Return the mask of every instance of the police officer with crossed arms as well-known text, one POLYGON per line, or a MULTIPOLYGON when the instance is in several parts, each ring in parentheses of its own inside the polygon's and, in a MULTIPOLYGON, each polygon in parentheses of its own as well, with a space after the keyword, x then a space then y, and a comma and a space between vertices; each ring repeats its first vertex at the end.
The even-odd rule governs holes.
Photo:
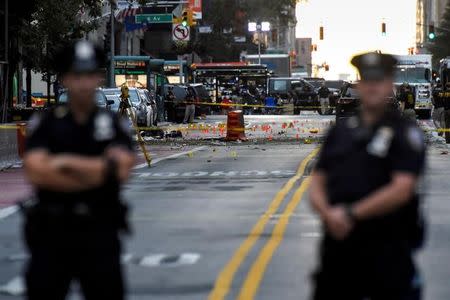
POLYGON ((26 268, 27 300, 58 300, 66 297, 72 280, 78 280, 85 299, 92 300, 104 299, 113 300, 124 300, 124 286, 120 262, 121 246, 119 238, 119 230, 126 229, 126 207, 119 199, 120 185, 127 180, 135 161, 134 148, 126 127, 117 117, 107 110, 97 107, 95 97, 96 89, 103 80, 100 71, 104 66, 104 53, 87 41, 80 41, 66 47, 59 53, 56 66, 68 93, 68 104, 51 109, 40 116, 35 116, 29 125, 24 162, 27 177, 34 187, 36 194, 36 201, 24 204, 25 217, 25 238, 31 257, 26 268))
POLYGON ((423 243, 423 221, 420 214, 419 198, 416 191, 420 177, 424 171, 425 151, 423 133, 414 122, 404 119, 399 112, 389 109, 387 98, 391 95, 393 88, 393 76, 396 59, 391 55, 376 53, 367 53, 353 57, 351 62, 359 71, 361 79, 357 86, 361 99, 361 107, 360 114, 337 124, 330 130, 323 146, 311 181, 310 198, 313 207, 321 218, 324 230, 324 236, 320 245, 320 261, 318 270, 314 275, 313 300, 418 300, 421 296, 421 280, 412 256, 423 243))

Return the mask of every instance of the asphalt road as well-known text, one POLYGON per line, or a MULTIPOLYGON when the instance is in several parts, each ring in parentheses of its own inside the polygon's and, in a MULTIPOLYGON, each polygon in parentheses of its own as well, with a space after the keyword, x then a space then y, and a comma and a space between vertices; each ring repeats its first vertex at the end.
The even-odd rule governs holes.
MULTIPOLYGON (((250 140, 262 139, 273 140, 313 138, 320 137, 324 135, 331 122, 335 120, 335 115, 326 115, 322 116, 312 111, 302 111, 300 115, 246 115, 244 119, 244 124, 246 132, 246 137, 250 140)), ((168 133, 172 131, 180 131, 184 138, 192 140, 218 138, 222 138, 226 136, 226 130, 227 116, 223 115, 213 115, 201 120, 197 120, 192 124, 175 124, 161 123, 161 129, 168 133)), ((150 128, 149 131, 154 131, 156 128, 150 128)))
MULTIPOLYGON (((209 145, 198 147, 191 147, 160 161, 152 168, 141 167, 133 171, 133 179, 125 186, 124 195, 133 208, 131 217, 135 235, 124 239, 125 246, 123 259, 127 276, 129 299, 180 299, 184 300, 257 299, 307 299, 310 290, 309 275, 316 264, 317 244, 320 237, 320 224, 310 208, 307 199, 308 172, 313 152, 318 144, 280 143, 274 141, 266 144, 209 145)), ((450 253, 450 207, 448 203, 450 164, 447 147, 434 141, 429 153, 429 166, 423 189, 429 223, 429 242, 419 259, 427 285, 425 300, 450 300, 450 289, 448 285, 450 253)), ((0 219, 0 292, 0 299, 19 299, 11 294, 23 292, 20 278, 26 258, 20 235, 21 216, 17 213, 0 219)), ((79 299, 76 284, 71 299, 79 299)))

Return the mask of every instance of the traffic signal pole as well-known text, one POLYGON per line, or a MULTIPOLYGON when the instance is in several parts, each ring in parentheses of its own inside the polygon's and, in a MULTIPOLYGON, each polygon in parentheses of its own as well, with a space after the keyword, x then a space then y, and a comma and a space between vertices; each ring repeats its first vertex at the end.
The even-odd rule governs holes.
POLYGON ((115 5, 115 0, 110 0, 110 5, 111 9, 110 20, 111 24, 110 29, 111 27, 110 38, 110 64, 109 71, 110 69, 109 86, 111 87, 115 87, 115 75, 114 64, 115 48, 114 23, 115 19, 114 15, 115 5))

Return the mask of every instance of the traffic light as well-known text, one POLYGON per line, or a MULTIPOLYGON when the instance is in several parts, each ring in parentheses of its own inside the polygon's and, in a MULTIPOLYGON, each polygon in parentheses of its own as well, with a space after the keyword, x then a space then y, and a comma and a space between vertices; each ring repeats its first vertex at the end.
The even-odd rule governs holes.
POLYGON ((311 47, 311 52, 317 51, 317 44, 312 44, 311 47))
POLYGON ((329 66, 330 65, 326 64, 324 66, 325 71, 329 71, 329 66))
POLYGON ((434 40, 436 36, 435 32, 435 28, 433 24, 431 24, 430 26, 429 24, 428 32, 428 36, 430 40, 434 40))
POLYGON ((319 29, 320 33, 319 32, 320 37, 319 35, 320 40, 324 40, 324 27, 322 26, 320 26, 320 31, 319 29))
POLYGON ((384 22, 382 22, 381 27, 381 31, 383 36, 386 36, 386 23, 384 22))
POLYGON ((188 10, 183 10, 182 16, 181 19, 181 24, 186 27, 187 25, 188 27, 189 21, 189 14, 188 10))
POLYGON ((188 22, 189 26, 196 26, 197 24, 197 22, 195 18, 194 19, 194 14, 192 10, 190 8, 188 11, 188 22))
POLYGON ((409 49, 408 47, 408 54, 410 55, 414 55, 414 47, 410 47, 409 49))

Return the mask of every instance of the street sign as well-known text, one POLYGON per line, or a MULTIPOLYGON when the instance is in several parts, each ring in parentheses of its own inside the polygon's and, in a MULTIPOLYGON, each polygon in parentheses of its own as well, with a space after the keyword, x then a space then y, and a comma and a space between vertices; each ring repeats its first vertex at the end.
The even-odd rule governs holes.
POLYGON ((174 42, 175 41, 186 41, 186 42, 190 40, 190 30, 189 26, 184 26, 181 24, 173 24, 172 37, 174 42))
POLYGON ((173 16, 170 12, 170 14, 139 14, 135 16, 135 22, 138 23, 172 23, 173 21, 173 16))
POLYGON ((213 31, 213 30, 212 26, 202 26, 198 27, 198 29, 199 33, 205 34, 212 33, 213 31))
POLYGON ((202 0, 189 0, 188 5, 188 6, 193 13, 194 19, 198 20, 202 19, 202 0))

